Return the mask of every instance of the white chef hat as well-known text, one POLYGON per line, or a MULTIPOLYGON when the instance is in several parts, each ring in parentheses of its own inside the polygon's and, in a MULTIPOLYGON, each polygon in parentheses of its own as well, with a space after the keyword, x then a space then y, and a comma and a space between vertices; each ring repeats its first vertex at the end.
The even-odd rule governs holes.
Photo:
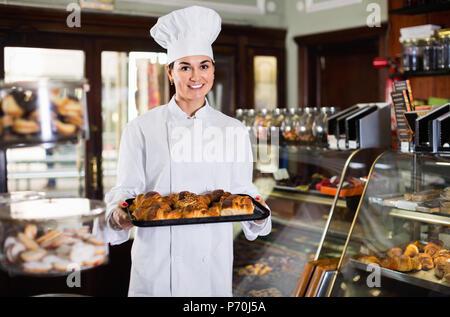
POLYGON ((218 13, 211 9, 199 6, 192 6, 187 8, 176 10, 166 15, 159 18, 157 22, 150 31, 150 33, 157 43, 167 50, 169 64, 178 59, 188 56, 203 55, 208 56, 214 59, 213 53, 211 45, 215 41, 221 30, 221 19, 218 13))

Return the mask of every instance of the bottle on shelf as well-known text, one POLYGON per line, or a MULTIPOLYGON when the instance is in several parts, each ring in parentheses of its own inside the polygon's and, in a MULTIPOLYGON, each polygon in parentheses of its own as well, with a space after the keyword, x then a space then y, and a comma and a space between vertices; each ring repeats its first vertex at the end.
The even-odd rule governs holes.
POLYGON ((298 122, 298 118, 297 109, 293 108, 289 108, 287 111, 287 115, 284 118, 281 124, 281 132, 282 136, 281 143, 285 145, 296 145, 297 143, 297 139, 295 131, 295 127, 298 122))
POLYGON ((424 71, 431 71, 436 70, 438 69, 437 64, 437 41, 432 37, 428 37, 430 38, 425 38, 423 41, 423 67, 422 67, 424 71))
POLYGON ((319 147, 325 147, 327 144, 327 121, 329 110, 329 108, 325 107, 321 107, 320 112, 315 118, 313 124, 313 132, 314 140, 315 144, 319 147))
POLYGON ((253 124, 255 136, 260 140, 266 141, 270 141, 270 128, 272 125, 272 114, 269 110, 264 108, 259 111, 258 112, 255 118, 254 124, 253 124))
POLYGON ((250 136, 253 136, 253 128, 255 120, 255 110, 253 109, 249 109, 246 117, 245 118, 244 124, 247 128, 248 132, 250 136))
POLYGON ((296 128, 296 133, 301 145, 311 145, 313 142, 312 126, 314 118, 313 113, 313 108, 309 107, 305 107, 303 110, 303 113, 299 119, 299 124, 296 128))

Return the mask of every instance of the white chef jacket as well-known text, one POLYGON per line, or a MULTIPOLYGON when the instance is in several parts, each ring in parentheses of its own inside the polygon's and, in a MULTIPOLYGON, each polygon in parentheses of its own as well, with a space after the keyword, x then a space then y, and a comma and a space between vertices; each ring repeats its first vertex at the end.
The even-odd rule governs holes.
MULTIPOLYGON (((189 191, 200 194, 217 189, 222 189, 233 194, 247 194, 255 198, 259 193, 252 183, 252 160, 242 160, 211 162, 211 159, 198 160, 198 146, 192 145, 194 160, 179 159, 184 155, 175 157, 175 147, 181 144, 175 142, 175 130, 182 126, 185 132, 180 134, 185 136, 202 126, 204 131, 209 127, 224 129, 231 127, 245 128, 242 123, 210 107, 208 102, 191 117, 182 111, 172 97, 169 104, 157 107, 129 122, 124 130, 120 146, 117 174, 117 184, 105 197, 108 219, 120 200, 125 200, 150 191, 155 191, 163 195, 185 191, 189 191)), ((233 246, 233 223, 215 223, 190 225, 143 228, 137 228, 131 252, 132 262, 129 290, 129 296, 195 296, 232 296, 233 246)), ((269 216, 263 224, 252 222, 241 222, 246 239, 253 241, 259 235, 268 235, 271 229, 271 220, 269 216)), ((112 246, 129 240, 129 231, 115 231, 107 225, 105 238, 112 246)), ((201 143, 205 148, 215 145, 205 139, 201 143)), ((246 146, 250 149, 250 140, 247 133, 244 139, 246 146)))

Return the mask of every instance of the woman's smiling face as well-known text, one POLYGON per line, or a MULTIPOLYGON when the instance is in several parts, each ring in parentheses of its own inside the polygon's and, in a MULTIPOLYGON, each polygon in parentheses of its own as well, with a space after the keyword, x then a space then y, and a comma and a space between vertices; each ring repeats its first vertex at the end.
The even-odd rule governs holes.
POLYGON ((189 101, 202 100, 211 89, 214 82, 214 75, 215 67, 213 62, 210 57, 198 55, 200 56, 189 56, 176 60, 172 69, 167 68, 170 81, 174 83, 176 90, 177 98, 183 99, 189 101))

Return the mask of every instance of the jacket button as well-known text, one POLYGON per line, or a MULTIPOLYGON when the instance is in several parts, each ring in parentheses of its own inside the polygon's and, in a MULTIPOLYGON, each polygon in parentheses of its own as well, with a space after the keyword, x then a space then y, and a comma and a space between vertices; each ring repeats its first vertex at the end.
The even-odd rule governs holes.
POLYGON ((202 258, 202 262, 205 263, 207 263, 208 259, 208 257, 206 256, 202 258))

